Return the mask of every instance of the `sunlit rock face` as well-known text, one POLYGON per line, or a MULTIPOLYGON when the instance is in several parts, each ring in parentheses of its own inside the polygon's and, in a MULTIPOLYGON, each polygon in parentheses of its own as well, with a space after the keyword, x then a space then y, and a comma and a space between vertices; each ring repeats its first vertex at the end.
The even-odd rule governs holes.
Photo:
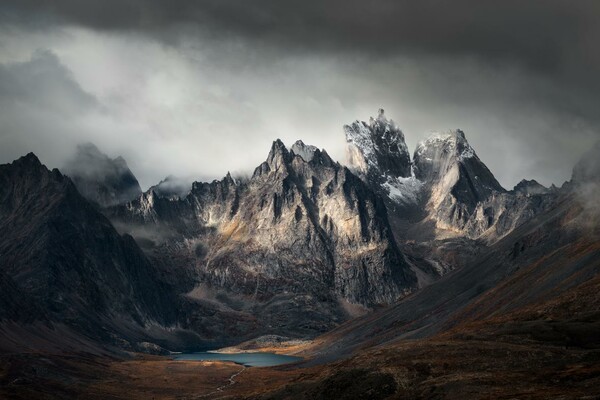
POLYGON ((346 154, 346 162, 349 168, 368 183, 370 187, 387 200, 402 206, 414 206, 418 204, 422 187, 421 181, 415 179, 412 169, 409 150, 406 144, 404 135, 394 121, 386 117, 383 109, 380 109, 376 118, 370 117, 369 122, 357 121, 343 127, 347 143, 346 154))
POLYGON ((371 118, 368 123, 357 121, 344 127, 347 144, 347 165, 376 192, 384 198, 397 237, 406 240, 412 240, 404 233, 411 230, 413 234, 433 224, 434 232, 424 236, 440 239, 458 237, 496 241, 546 206, 556 192, 529 181, 508 192, 501 186, 487 166, 481 161, 461 130, 435 133, 417 145, 411 162, 403 133, 392 120, 388 120, 382 109, 376 118, 371 118), (416 224, 415 228, 406 228, 416 224))
POLYGON ((333 161, 325 151, 297 141, 290 150, 278 139, 272 145, 266 161, 256 168, 251 178, 239 180, 228 175, 222 180, 209 183, 194 183, 189 194, 182 198, 166 198, 150 191, 124 206, 114 207, 108 211, 117 224, 138 227, 139 239, 153 231, 172 232, 169 237, 154 236, 154 257, 163 250, 162 256, 188 260, 183 267, 193 271, 196 284, 214 290, 226 290, 228 295, 243 298, 255 308, 244 311, 259 317, 268 310, 271 318, 279 318, 290 326, 294 324, 314 325, 318 330, 327 329, 345 318, 344 303, 351 303, 369 306, 392 303, 415 289, 416 279, 394 242, 383 200, 348 169, 333 161), (303 303, 302 320, 289 321, 292 308, 303 303))
POLYGON ((257 169, 240 203, 239 212, 233 220, 242 223, 254 222, 251 235, 262 248, 274 247, 276 254, 290 254, 289 262, 292 266, 294 257, 299 260, 309 269, 305 271, 294 269, 290 271, 296 277, 308 272, 307 280, 316 274, 321 277, 315 283, 320 286, 324 283, 334 288, 334 292, 353 303, 371 304, 386 303, 402 295, 412 284, 412 276, 409 272, 393 242, 383 203, 365 184, 347 169, 332 161, 325 151, 315 150, 309 162, 292 151, 288 152, 281 142, 277 141, 273 145, 266 164, 257 169))
POLYGON ((415 176, 425 184, 427 202, 425 206, 429 214, 429 218, 434 221, 440 237, 463 236, 471 238, 483 238, 492 242, 497 240, 546 207, 552 200, 551 196, 543 197, 548 192, 536 193, 534 189, 509 193, 500 185, 492 173, 479 158, 461 130, 434 134, 417 145, 413 159, 415 176))
POLYGON ((414 165, 415 177, 424 183, 427 193, 427 202, 425 206, 436 223, 436 227, 443 230, 461 232, 465 230, 468 236, 478 236, 486 225, 490 225, 493 211, 489 210, 479 215, 477 211, 478 205, 487 201, 495 194, 504 193, 503 189, 489 170, 479 159, 473 149, 467 141, 462 131, 458 130, 433 135, 418 144, 414 154, 414 165))

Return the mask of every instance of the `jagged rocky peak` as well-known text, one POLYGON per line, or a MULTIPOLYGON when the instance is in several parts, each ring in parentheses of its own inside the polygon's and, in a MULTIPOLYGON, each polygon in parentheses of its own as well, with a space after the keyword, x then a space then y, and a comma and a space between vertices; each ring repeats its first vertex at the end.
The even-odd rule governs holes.
POLYGON ((512 192, 523 195, 537 195, 550 193, 551 189, 548 188, 539 183, 535 180, 529 180, 523 179, 513 188, 512 192))
POLYGON ((292 146, 289 151, 280 139, 276 139, 273 143, 266 161, 257 167, 254 172, 253 177, 254 178, 274 172, 278 175, 286 176, 289 172, 289 168, 295 168, 294 160, 298 159, 303 163, 307 163, 313 165, 321 165, 330 167, 336 164, 330 157, 324 149, 320 150, 315 146, 306 144, 301 140, 297 140, 292 146))
POLYGON ((464 132, 461 130, 453 130, 442 133, 434 133, 426 139, 419 142, 415 150, 413 158, 415 166, 415 175, 420 179, 426 181, 430 181, 438 179, 446 174, 451 167, 457 163, 476 156, 474 151, 466 139, 464 132))
POLYGON ((284 144, 280 139, 276 139, 273 143, 270 150, 266 161, 257 167, 254 172, 253 178, 267 174, 272 171, 285 174, 287 171, 287 166, 291 158, 291 156, 284 144))
POLYGON ((411 167, 410 156, 403 133, 393 121, 385 116, 384 110, 380 109, 376 118, 371 117, 368 123, 363 121, 356 121, 349 125, 343 126, 347 143, 347 160, 349 167, 363 175, 380 176, 388 176, 394 178, 411 176, 411 167))
POLYGON ((26 174, 30 171, 36 171, 40 169, 45 169, 45 168, 36 155, 32 151, 26 155, 21 157, 13 162, 12 165, 19 171, 26 174))
POLYGON ((437 182, 442 181, 451 185, 462 181, 467 185, 464 189, 471 190, 478 197, 485 197, 494 191, 503 192, 505 191, 484 163, 480 160, 475 151, 468 142, 463 131, 458 129, 442 133, 435 133, 425 140, 418 143, 413 157, 414 173, 418 179, 427 182, 437 182))
MULTIPOLYGON (((255 297, 259 301, 266 301, 283 293, 293 293, 304 297, 307 293, 315 299, 330 299, 343 298, 347 301, 368 305, 390 303, 409 292, 416 284, 416 279, 394 241, 384 204, 366 183, 340 164, 333 162, 325 152, 298 141, 289 151, 281 140, 275 140, 266 159, 256 170, 252 178, 238 184, 230 177, 210 183, 194 183, 191 193, 186 198, 167 202, 160 199, 149 205, 137 200, 130 203, 131 207, 119 207, 115 216, 129 222, 166 224, 186 238, 181 245, 184 250, 189 240, 203 249, 195 262, 203 281, 209 285, 255 297)), ((323 312, 338 315, 337 300, 332 300, 323 312)), ((286 317, 287 312, 278 312, 277 317, 286 317)))
POLYGON ((76 153, 67 163, 63 169, 66 174, 70 176, 77 188, 83 196, 103 207, 111 206, 129 201, 138 196, 142 193, 139 183, 129 168, 125 160, 120 156, 112 159, 102 152, 92 143, 77 145, 76 153))
POLYGON ((292 146, 290 151, 294 156, 298 156, 305 162, 313 164, 318 164, 326 166, 331 166, 335 163, 324 149, 318 149, 316 146, 304 144, 303 140, 297 140, 292 146))
POLYGON ((13 164, 23 165, 26 166, 40 167, 43 165, 42 164, 37 156, 32 152, 31 152, 26 155, 21 157, 13 162, 13 164))
POLYGON ((455 130, 442 133, 435 133, 417 145, 414 155, 413 162, 415 176, 426 186, 427 209, 429 216, 435 223, 438 237, 461 234, 471 238, 477 238, 489 231, 497 224, 506 204, 511 199, 499 197, 506 192, 469 144, 463 131, 455 130))
POLYGON ((280 163, 288 161, 290 157, 289 152, 284 143, 280 139, 276 139, 272 144, 271 149, 267 158, 267 162, 271 165, 277 168, 280 163))
POLYGON ((317 147, 312 145, 308 145, 304 144, 302 140, 298 140, 292 145, 291 150, 294 154, 299 156, 308 163, 314 158, 315 153, 319 151, 317 147))
MULTIPOLYGON (((22 194, 26 194, 32 191, 36 192, 38 191, 43 192, 46 187, 54 180, 63 182, 72 185, 57 169, 49 170, 43 165, 34 153, 29 153, 23 156, 9 164, 0 165, 4 175, 0 177, 0 186, 5 188, 18 182, 18 189, 22 194)), ((5 199, 0 197, 0 203, 5 199)), ((7 194, 12 194, 9 190, 7 194)))

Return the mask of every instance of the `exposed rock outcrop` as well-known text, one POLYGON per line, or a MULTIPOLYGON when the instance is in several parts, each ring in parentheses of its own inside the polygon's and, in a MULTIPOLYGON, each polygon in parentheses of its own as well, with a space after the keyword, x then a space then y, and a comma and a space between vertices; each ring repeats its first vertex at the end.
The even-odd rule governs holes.
POLYGON ((371 117, 368 123, 363 121, 356 121, 349 125, 343 126, 347 143, 347 163, 349 168, 369 184, 376 192, 395 203, 410 207, 418 204, 422 185, 414 176, 411 165, 410 156, 404 135, 393 120, 388 120, 385 115, 384 110, 380 109, 376 118, 371 117))
POLYGON ((491 242, 496 241, 536 214, 544 210, 554 199, 550 196, 542 196, 550 192, 536 193, 531 184, 529 192, 521 185, 521 190, 514 193, 507 192, 499 183, 485 164, 481 161, 461 130, 457 130, 434 135, 419 143, 414 154, 414 164, 415 176, 425 184, 427 202, 425 206, 429 214, 428 218, 434 221, 440 237, 465 236, 475 239, 483 238, 491 242))
POLYGON ((257 167, 251 179, 237 180, 229 174, 221 180, 208 183, 195 182, 188 196, 178 199, 161 197, 152 190, 126 205, 112 208, 110 212, 116 223, 133 234, 139 242, 150 232, 173 232, 169 237, 153 238, 154 244, 149 250, 153 257, 184 260, 180 266, 196 277, 197 291, 244 299, 243 312, 254 317, 280 320, 279 326, 271 328, 276 332, 288 334, 300 324, 307 333, 328 329, 348 317, 343 303, 355 303, 369 306, 392 303, 410 292, 416 286, 416 279, 394 242, 383 200, 348 169, 333 161, 325 151, 296 142, 290 151, 280 140, 274 141, 266 161, 257 167), (295 313, 289 310, 302 303, 304 309, 295 313))
POLYGON ((370 187, 384 197, 396 236, 400 240, 427 240, 465 237, 472 239, 484 239, 489 242, 496 241, 529 218, 543 210, 552 202, 556 191, 547 189, 533 181, 524 181, 516 187, 514 191, 508 192, 502 187, 468 142, 463 131, 457 130, 434 134, 417 145, 411 162, 403 134, 393 121, 387 120, 381 109, 377 118, 371 118, 369 123, 357 121, 343 128, 348 142, 347 163, 370 187))
POLYGON ((197 266, 204 280, 215 286, 266 299, 281 291, 339 296, 351 302, 369 305, 393 302, 411 289, 415 279, 407 269, 402 256, 394 244, 383 203, 365 184, 347 169, 334 162, 325 151, 297 142, 290 152, 280 140, 273 143, 266 161, 257 167, 251 179, 243 182, 234 180, 229 173, 223 180, 210 183, 194 183, 188 196, 180 200, 166 199, 151 191, 125 206, 114 209, 115 216, 127 222, 165 225, 180 233, 187 243, 194 242, 197 266))

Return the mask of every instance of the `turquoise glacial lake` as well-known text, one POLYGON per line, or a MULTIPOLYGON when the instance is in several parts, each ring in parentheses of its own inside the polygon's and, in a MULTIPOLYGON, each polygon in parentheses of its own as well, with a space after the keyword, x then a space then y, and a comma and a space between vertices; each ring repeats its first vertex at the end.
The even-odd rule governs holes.
POLYGON ((197 352, 195 353, 184 353, 173 356, 175 360, 188 361, 227 361, 232 362, 249 367, 267 367, 274 366, 296 362, 303 359, 299 357, 263 352, 245 353, 233 353, 229 354, 209 352, 197 352))

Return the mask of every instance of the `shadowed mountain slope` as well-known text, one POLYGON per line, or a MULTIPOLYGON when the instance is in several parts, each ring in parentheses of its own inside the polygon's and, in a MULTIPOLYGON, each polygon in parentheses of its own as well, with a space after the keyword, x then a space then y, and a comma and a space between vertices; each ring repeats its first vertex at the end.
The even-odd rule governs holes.
MULTIPOLYGON (((0 225, 4 228, 0 241, 0 273, 3 278, 1 297, 3 325, 18 322, 24 323, 22 330, 30 329, 34 335, 53 337, 60 343, 62 332, 72 332, 64 337, 65 345, 77 347, 76 341, 65 343, 77 333, 91 340, 110 345, 128 346, 127 340, 142 341, 150 339, 150 327, 156 327, 157 332, 165 327, 174 326, 178 317, 177 300, 166 285, 159 280, 156 269, 150 264, 131 236, 118 234, 109 221, 81 196, 70 179, 55 169, 51 171, 41 164, 35 155, 31 153, 11 163, 0 166, 0 225)), ((20 341, 18 337, 2 336, 13 343, 2 348, 15 350, 22 346, 36 346, 35 340, 28 342, 23 334, 20 341)))

